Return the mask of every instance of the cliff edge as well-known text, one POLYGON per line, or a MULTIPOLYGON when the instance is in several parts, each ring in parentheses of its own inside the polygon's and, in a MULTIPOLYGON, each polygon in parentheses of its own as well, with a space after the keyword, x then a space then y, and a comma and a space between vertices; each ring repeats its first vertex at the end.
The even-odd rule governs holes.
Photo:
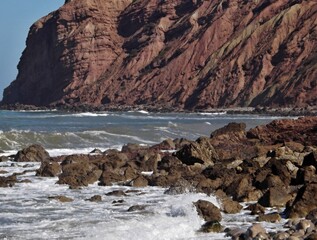
POLYGON ((274 107, 304 107, 317 105, 317 2, 300 0, 262 0, 256 1, 234 0, 217 0, 213 1, 193 0, 177 0, 173 1, 155 0, 67 0, 62 7, 37 21, 30 29, 25 48, 18 66, 18 77, 5 89, 2 104, 30 104, 38 106, 51 106, 67 104, 114 105, 139 105, 175 107, 181 109, 207 109, 221 107, 269 106, 274 107))

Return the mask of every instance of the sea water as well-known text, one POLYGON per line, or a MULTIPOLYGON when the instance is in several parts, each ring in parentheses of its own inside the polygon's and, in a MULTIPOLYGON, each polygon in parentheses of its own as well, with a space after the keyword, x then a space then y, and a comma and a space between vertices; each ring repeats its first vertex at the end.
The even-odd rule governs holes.
MULTIPOLYGON (((192 202, 202 199, 210 201, 219 206, 215 197, 199 193, 191 193, 176 195, 163 194, 166 189, 157 187, 135 188, 120 186, 100 187, 97 183, 81 189, 71 190, 67 186, 55 184, 58 178, 45 178, 35 176, 35 170, 39 168, 39 163, 25 163, 1 162, 0 171, 8 171, 0 176, 7 176, 15 172, 21 172, 28 170, 26 174, 18 176, 19 180, 31 180, 27 183, 19 183, 10 188, 0 188, 0 239, 156 239, 226 239, 225 234, 205 233, 198 233, 203 221, 197 214, 192 202), (48 198, 61 195, 72 198, 74 202, 64 203, 48 198), (120 190, 127 191, 126 196, 117 197, 104 195, 114 190, 120 190), (102 202, 91 202, 86 200, 95 195, 102 195, 102 202), (127 211, 130 207, 137 205, 145 206, 145 210, 127 211)), ((231 122, 245 122, 248 129, 269 122, 278 117, 247 115, 229 115, 225 113, 149 113, 144 111, 138 112, 70 113, 54 111, 17 112, 11 111, 0 111, 0 155, 10 155, 31 144, 41 144, 53 156, 77 153, 88 153, 96 148, 103 150, 111 148, 121 149, 124 144, 133 143, 152 145, 168 138, 185 138, 194 140, 200 136, 209 136, 211 132, 231 122)), ((229 215, 223 214, 222 225, 226 227, 241 227, 247 229, 255 219, 246 210, 238 214, 229 215)), ((282 226, 265 223, 266 227, 273 230, 282 226)))

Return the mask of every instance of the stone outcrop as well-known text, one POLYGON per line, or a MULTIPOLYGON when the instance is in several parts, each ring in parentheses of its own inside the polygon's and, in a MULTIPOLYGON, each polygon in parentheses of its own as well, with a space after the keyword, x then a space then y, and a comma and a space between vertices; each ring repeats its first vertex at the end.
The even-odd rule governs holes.
POLYGON ((30 104, 39 106, 76 105, 83 104, 96 105, 105 104, 109 106, 125 105, 129 106, 146 105, 156 108, 165 107, 183 109, 208 109, 217 107, 246 106, 290 106, 303 107, 317 105, 317 69, 316 65, 317 31, 316 27, 317 11, 317 1, 288 0, 268 1, 217 0, 213 1, 191 0, 186 1, 130 0, 81 0, 73 1, 67 0, 62 7, 37 21, 30 29, 25 48, 18 66, 18 76, 4 92, 2 104, 30 104))

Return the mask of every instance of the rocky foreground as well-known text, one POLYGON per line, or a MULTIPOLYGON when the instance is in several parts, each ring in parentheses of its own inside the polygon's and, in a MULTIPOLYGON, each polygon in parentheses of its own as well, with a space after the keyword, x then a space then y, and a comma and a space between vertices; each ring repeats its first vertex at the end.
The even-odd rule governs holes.
POLYGON ((226 107, 268 106, 273 107, 296 107, 317 106, 317 69, 316 65, 317 33, 316 23, 317 15, 317 4, 315 0, 280 0, 276 1, 216 0, 211 1, 195 0, 175 0, 171 1, 151 0, 67 0, 59 9, 38 20, 31 26, 24 51, 18 66, 19 73, 17 77, 4 92, 2 104, 27 104, 39 106, 52 106, 86 104, 96 105, 105 104, 109 106, 131 106, 146 105, 156 109, 164 108, 193 110, 226 107))
MULTIPOLYGON (((220 209, 210 202, 202 200, 193 203, 196 207, 198 214, 207 222, 200 228, 201 232, 224 232, 233 239, 317 239, 317 117, 303 117, 295 120, 275 120, 269 124, 246 131, 246 126, 242 123, 231 123, 226 126, 211 133, 210 137, 201 137, 195 141, 191 141, 184 139, 166 140, 159 144, 152 146, 142 146, 134 144, 128 144, 122 147, 121 151, 110 149, 105 152, 95 150, 89 154, 63 156, 52 158, 40 145, 33 145, 18 152, 11 160, 18 162, 41 162, 41 166, 36 172, 37 176, 50 177, 58 177, 57 184, 67 184, 72 189, 85 187, 96 182, 101 186, 116 184, 136 187, 159 186, 167 188, 165 194, 184 194, 190 191, 216 195, 221 203, 220 209), (257 221, 246 231, 242 229, 230 229, 221 225, 222 213, 232 214, 242 211, 242 202, 246 203, 248 209, 252 215, 257 215, 257 221), (279 222, 283 219, 289 219, 283 231, 268 232, 262 227, 260 222, 279 222)), ((0 187, 9 187, 19 182, 16 177, 20 173, 5 177, 0 177, 0 187)), ((58 200, 64 202, 73 201, 65 196, 54 196, 58 200)), ((89 201, 101 201, 101 196, 93 196, 89 201)), ((2 156, 1 161, 9 160, 2 156)), ((125 194, 118 192, 114 192, 110 194, 125 194)), ((135 209, 143 206, 134 206, 135 209)))

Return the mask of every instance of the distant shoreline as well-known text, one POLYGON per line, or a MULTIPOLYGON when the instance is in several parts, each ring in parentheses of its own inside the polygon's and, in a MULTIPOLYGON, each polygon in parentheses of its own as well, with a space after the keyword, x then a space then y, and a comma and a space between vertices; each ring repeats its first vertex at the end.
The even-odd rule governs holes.
POLYGON ((93 106, 91 105, 67 105, 47 107, 43 106, 40 107, 32 105, 14 104, 10 105, 4 105, 0 106, 0 110, 23 111, 51 111, 74 112, 102 112, 106 111, 113 112, 140 111, 145 111, 151 113, 173 113, 171 112, 180 113, 207 113, 232 114, 250 114, 259 115, 282 116, 317 116, 317 106, 312 106, 300 108, 301 107, 283 107, 279 108, 263 107, 235 107, 225 108, 203 109, 197 109, 191 110, 178 108, 168 107, 153 106, 141 105, 137 106, 119 105, 110 105, 112 106, 104 105, 93 106))

